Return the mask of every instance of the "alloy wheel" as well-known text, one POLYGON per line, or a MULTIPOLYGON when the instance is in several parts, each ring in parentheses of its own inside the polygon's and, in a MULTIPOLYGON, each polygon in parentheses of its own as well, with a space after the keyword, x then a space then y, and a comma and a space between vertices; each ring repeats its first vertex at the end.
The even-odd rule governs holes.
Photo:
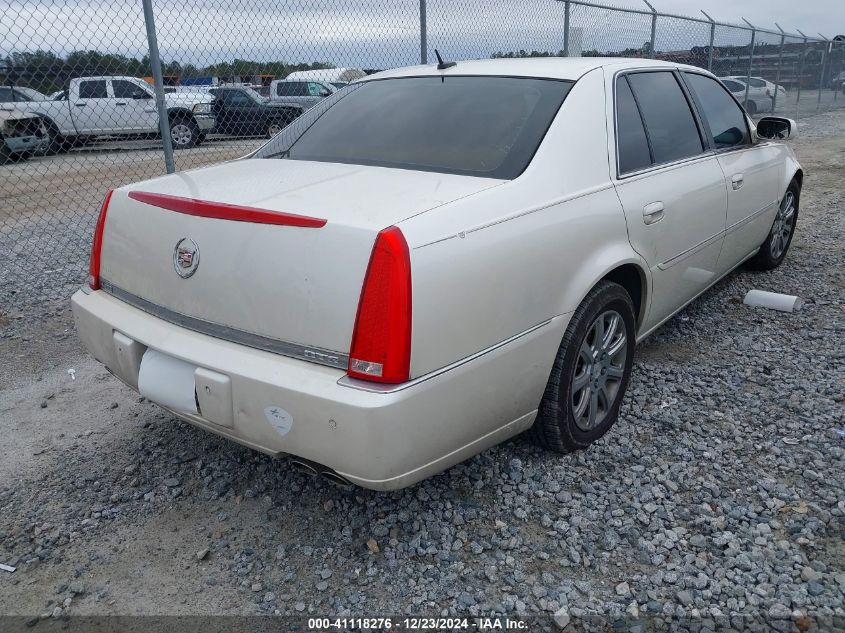
POLYGON ((585 337, 580 346, 571 383, 571 407, 576 424, 582 431, 591 431, 602 424, 610 412, 623 380, 628 352, 628 334, 624 319, 616 310, 607 310, 599 315, 590 326, 585 337))
POLYGON ((171 138, 174 143, 181 146, 189 144, 192 138, 192 131, 189 125, 182 123, 176 123, 171 128, 171 138))
POLYGON ((794 227, 795 213, 795 197, 793 191, 787 191, 779 207, 777 215, 774 222, 770 236, 770 248, 772 257, 776 260, 780 258, 784 252, 787 246, 794 227))

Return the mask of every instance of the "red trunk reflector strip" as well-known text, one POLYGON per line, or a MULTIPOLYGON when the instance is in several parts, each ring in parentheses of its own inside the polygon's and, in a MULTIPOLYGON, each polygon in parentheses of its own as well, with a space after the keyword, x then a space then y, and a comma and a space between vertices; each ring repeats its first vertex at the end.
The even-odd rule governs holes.
POLYGON ((360 379, 383 383, 400 383, 409 380, 411 340, 412 295, 410 262, 408 245, 400 229, 396 227, 389 227, 378 234, 370 259, 361 293, 352 340, 348 370, 348 376, 360 379))
POLYGON ((113 191, 109 190, 106 195, 100 209, 94 232, 89 263, 89 273, 88 282, 91 289, 96 290, 101 289, 100 278, 101 256, 104 228, 109 204, 113 191))
POLYGON ((200 217, 251 223, 312 228, 321 228, 327 223, 326 219, 317 218, 257 208, 169 195, 135 191, 128 192, 129 198, 154 206, 184 214, 200 217))

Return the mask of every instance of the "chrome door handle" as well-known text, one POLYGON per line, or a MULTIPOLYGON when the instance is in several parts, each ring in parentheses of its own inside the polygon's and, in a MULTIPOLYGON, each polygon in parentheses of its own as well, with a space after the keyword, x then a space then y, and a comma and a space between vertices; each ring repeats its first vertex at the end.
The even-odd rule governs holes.
POLYGON ((733 190, 738 190, 743 186, 744 180, 744 175, 740 173, 738 174, 734 174, 731 179, 731 182, 733 190))
POLYGON ((653 224, 661 220, 664 216, 664 204, 660 201, 656 201, 646 205, 643 209, 643 215, 644 223, 647 225, 653 224))

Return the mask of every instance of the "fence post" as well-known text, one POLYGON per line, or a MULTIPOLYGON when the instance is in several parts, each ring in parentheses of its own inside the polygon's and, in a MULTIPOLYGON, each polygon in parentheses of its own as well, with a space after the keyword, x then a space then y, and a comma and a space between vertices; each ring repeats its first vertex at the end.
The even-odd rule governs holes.
POLYGON ((564 0, 564 57, 570 57, 570 15, 571 5, 570 0, 564 0))
POLYGON ((642 0, 648 7, 652 11, 651 32, 651 37, 649 58, 654 60, 655 56, 656 47, 655 44, 656 36, 657 12, 655 8, 650 4, 648 0, 642 0))
POLYGON ((709 42, 708 55, 707 70, 712 72, 713 51, 715 36, 715 22, 712 17, 702 10, 700 12, 706 16, 710 22, 710 38, 709 42))
POLYGON ((799 58, 797 96, 796 99, 796 120, 799 120, 799 113, 801 90, 803 79, 803 73, 804 59, 807 53, 806 49, 808 41, 807 35, 802 34, 800 30, 796 29, 804 38, 804 46, 799 58))
POLYGON ((777 71, 776 74, 775 89, 773 98, 772 111, 774 114, 777 104, 778 88, 780 84, 781 70, 783 54, 785 43, 785 33, 781 27, 775 22, 776 27, 781 31, 781 38, 779 50, 777 71))
POLYGON ((173 149, 164 91, 161 65, 159 55, 154 17, 151 0, 142 0, 145 23, 148 42, 150 63, 152 70, 161 137, 162 137, 164 158, 167 173, 175 173, 175 168, 173 153, 173 149))
POLYGON ((428 63, 427 60, 427 25, 426 4, 426 0, 420 0, 419 4, 420 18, 420 63, 424 65, 428 63))
POLYGON ((756 28, 744 18, 742 18, 751 28, 751 36, 748 65, 746 75, 746 86, 743 105, 747 108, 747 103, 749 94, 750 78, 750 73, 752 72, 754 53, 756 34, 756 28))
POLYGON ((826 59, 826 55, 829 45, 826 41, 825 46, 822 50, 822 56, 819 77, 819 87, 818 92, 816 113, 820 111, 822 93, 824 80, 824 71, 826 59))

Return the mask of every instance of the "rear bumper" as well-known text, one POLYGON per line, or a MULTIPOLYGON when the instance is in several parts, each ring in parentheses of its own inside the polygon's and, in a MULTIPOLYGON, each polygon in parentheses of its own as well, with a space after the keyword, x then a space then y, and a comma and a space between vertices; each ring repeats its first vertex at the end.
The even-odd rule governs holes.
POLYGON ((146 313, 101 291, 78 291, 71 300, 78 334, 92 355, 128 385, 137 388, 139 354, 149 347, 207 370, 230 377, 232 420, 225 426, 196 415, 174 411, 177 416, 193 424, 271 455, 289 454, 324 465, 359 486, 380 490, 403 488, 455 464, 528 428, 533 422, 559 341, 569 317, 558 317, 501 346, 432 377, 417 380, 390 392, 369 391, 338 382, 345 372, 251 348, 185 329, 146 313), (264 410, 277 406, 289 413, 293 421, 289 431, 282 435, 270 422, 264 410), (134 349, 127 349, 127 339, 134 343, 134 349))

